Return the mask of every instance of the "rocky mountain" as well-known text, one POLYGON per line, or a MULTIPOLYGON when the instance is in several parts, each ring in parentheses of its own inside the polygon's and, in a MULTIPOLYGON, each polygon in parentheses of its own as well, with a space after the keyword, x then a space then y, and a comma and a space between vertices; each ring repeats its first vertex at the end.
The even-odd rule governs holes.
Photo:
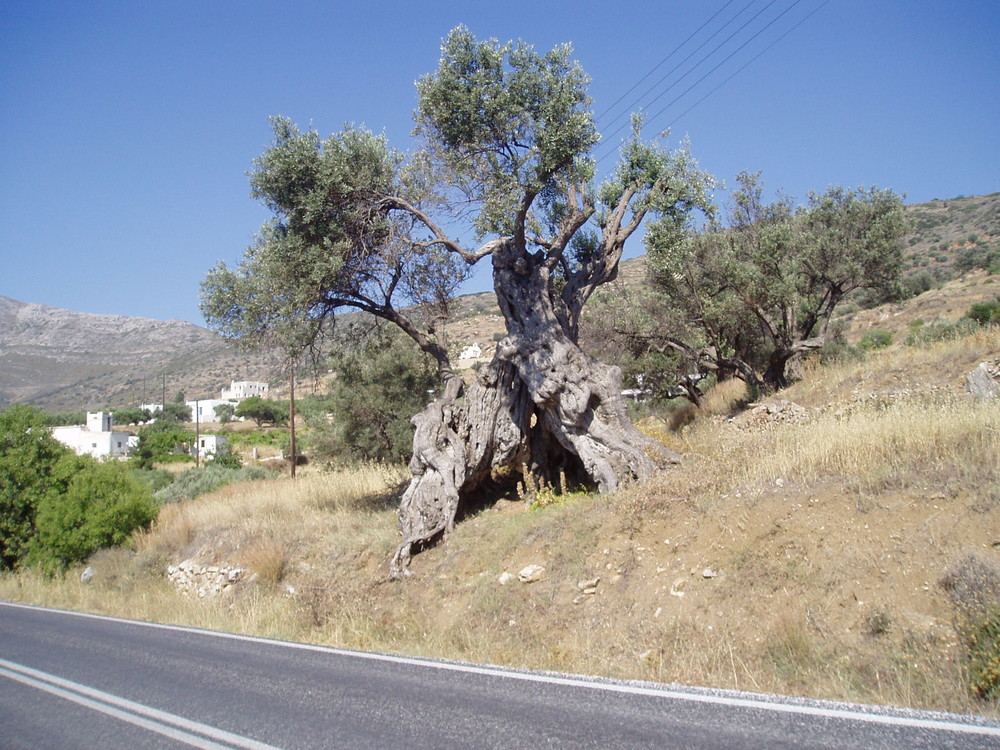
POLYGON ((136 405, 143 401, 159 403, 165 390, 169 401, 180 390, 190 398, 213 396, 233 379, 266 379, 267 365, 242 355, 220 337, 204 328, 179 320, 163 321, 119 315, 103 315, 75 312, 38 304, 26 303, 0 296, 0 405, 21 402, 33 403, 53 411, 75 411, 113 406, 136 405))

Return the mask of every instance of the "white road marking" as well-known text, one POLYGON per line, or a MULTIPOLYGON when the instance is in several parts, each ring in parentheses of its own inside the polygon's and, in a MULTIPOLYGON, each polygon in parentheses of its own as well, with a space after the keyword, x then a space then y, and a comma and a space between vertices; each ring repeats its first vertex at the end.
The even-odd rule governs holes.
POLYGON ((0 606, 39 610, 71 616, 259 644, 264 644, 363 659, 486 676, 653 697, 844 720, 866 722, 892 726, 1000 737, 1000 726, 983 723, 962 723, 958 715, 895 709, 917 715, 911 716, 877 712, 882 707, 874 707, 870 713, 850 706, 822 705, 817 701, 811 703, 771 701, 764 695, 721 690, 718 694, 673 689, 543 673, 511 670, 495 667, 423 659, 387 654, 347 650, 325 646, 207 630, 183 626, 124 619, 98 614, 55 609, 0 601, 0 606))
POLYGON ((246 750, 280 750, 273 746, 263 743, 129 700, 50 674, 0 658, 0 675, 99 712, 190 745, 201 750, 232 750, 237 747, 246 750))

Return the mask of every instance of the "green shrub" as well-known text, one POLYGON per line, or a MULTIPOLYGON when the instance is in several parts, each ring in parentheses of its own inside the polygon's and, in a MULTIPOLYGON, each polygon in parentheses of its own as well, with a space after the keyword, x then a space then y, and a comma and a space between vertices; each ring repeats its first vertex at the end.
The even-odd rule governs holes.
POLYGON ((934 288, 934 279, 928 270, 922 270, 907 276, 902 282, 904 288, 909 297, 914 297, 927 291, 934 288))
POLYGON ((893 338, 893 334, 889 331, 882 329, 872 329, 864 333, 859 343, 859 347, 866 351, 870 351, 885 348, 891 345, 893 338))
POLYGON ((978 327, 976 323, 968 319, 964 319, 954 323, 945 319, 938 319, 918 326, 911 326, 910 330, 905 341, 906 345, 912 347, 925 347, 937 342, 964 337, 975 331, 978 327))
POLYGON ((0 413, 0 569, 12 569, 19 565, 28 553, 34 540, 37 510, 44 497, 57 486, 59 478, 53 476, 54 468, 66 457, 74 454, 50 435, 46 415, 33 407, 22 405, 14 405, 0 413))
POLYGON ((125 463, 100 463, 90 458, 66 455, 53 472, 63 480, 40 501, 36 519, 36 536, 27 560, 51 571, 63 569, 70 564, 84 560, 99 549, 119 545, 126 541, 134 530, 149 525, 156 515, 156 504, 148 485, 135 478, 125 463), (65 482, 65 489, 57 486, 65 482))
POLYGON ((239 469, 243 468, 243 461, 240 455, 227 450, 223 450, 213 454, 211 459, 208 465, 231 469, 239 469))
POLYGON ((957 625, 966 647, 965 657, 971 689, 976 696, 983 699, 1000 697, 1000 565, 990 559, 971 552, 952 565, 941 581, 941 585, 949 595, 958 613, 957 625))
POLYGON ((155 492, 167 486, 174 481, 175 474, 169 471, 162 469, 141 469, 133 468, 132 473, 133 477, 143 482, 149 486, 151 491, 155 492))
POLYGON ((974 693, 978 698, 985 699, 1000 697, 1000 608, 996 608, 968 630, 968 666, 971 685, 974 693))
POLYGON ((965 314, 965 318, 975 321, 980 326, 984 326, 1000 322, 1000 300, 991 300, 993 301, 978 302, 973 304, 965 314))
POLYGON ((190 469, 178 475, 173 483, 155 493, 155 499, 164 504, 193 499, 197 496, 211 492, 227 484, 242 481, 252 481, 273 476, 263 467, 229 468, 210 462, 206 467, 190 469))

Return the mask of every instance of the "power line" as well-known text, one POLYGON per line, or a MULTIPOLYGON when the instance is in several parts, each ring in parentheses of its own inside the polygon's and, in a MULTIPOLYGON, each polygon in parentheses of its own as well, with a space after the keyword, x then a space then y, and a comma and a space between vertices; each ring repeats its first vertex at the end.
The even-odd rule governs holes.
POLYGON ((694 37, 736 0, 729 0, 723 6, 680 44, 626 91, 614 102, 602 112, 596 116, 595 120, 600 120, 611 112, 620 102, 640 85, 682 48, 694 37))
POLYGON ((769 22, 751 37, 695 82, 649 119, 654 120, 664 113, 666 110, 729 60, 767 29, 779 20, 803 0, 795 0, 793 4, 769 22))
MULTIPOLYGON (((736 36, 777 2, 777 0, 769 0, 771 1, 755 14, 710 51, 676 80, 645 105, 644 109, 656 102, 683 80, 689 75, 699 68, 703 63, 714 55, 736 36)), ((728 25, 752 4, 754 0, 740 11, 715 34, 710 39, 712 38, 728 25)), ((625 122, 613 131, 607 137, 610 139, 622 131, 629 123, 625 122)), ((612 151, 608 151, 597 159, 599 161, 606 157, 612 151)), ((756 35, 752 36, 751 40, 761 33, 767 26, 763 29, 759 30, 756 35)), ((702 48, 704 44, 694 51, 696 52, 702 48)), ((685 59, 686 60, 693 56, 694 52, 685 59)), ((661 79, 657 84, 661 83, 664 79, 661 79)))
MULTIPOLYGON (((627 110, 631 107, 633 107, 640 101, 647 96, 659 86, 696 54, 731 24, 751 6, 757 1, 755 0, 750 0, 747 4, 734 15, 693 50, 682 60, 678 63, 669 71, 658 80, 654 84, 648 88, 640 95, 630 103, 626 109, 627 110)), ((722 44, 724 44, 728 39, 715 47, 707 57, 709 57, 717 51, 722 44)), ((610 135, 614 135, 622 129, 623 125, 610 135)), ((744 27, 740 27, 734 34, 739 32, 744 27)), ((666 89, 667 90, 677 83, 676 82, 666 89)), ((772 5, 777 0, 771 0, 772 5)), ((682 80, 686 73, 678 80, 682 80)), ((644 80, 650 74, 648 74, 642 79, 644 80)), ((697 64, 693 67, 697 68, 697 64)), ((617 116, 614 120, 618 120, 617 116)), ((717 13, 713 18, 719 14, 717 13)), ((750 19, 752 22, 753 18, 750 19)))
POLYGON ((666 129, 670 129, 673 125, 699 105, 746 68, 767 52, 783 39, 800 26, 826 5, 831 0, 823 0, 819 5, 770 44, 717 85, 700 99, 679 115, 668 125, 666 129))
MULTIPOLYGON (((738 53, 799 4, 803 0, 794 0, 793 3, 757 31, 738 47, 651 117, 648 121, 654 121, 662 115, 672 106, 738 53)), ((673 84, 648 103, 651 104, 656 101, 713 55, 748 25, 778 0, 773 0, 767 6, 756 14, 728 37, 673 84)), ((615 151, 613 146, 611 149, 596 157, 595 161, 600 162, 615 151)), ((624 124, 611 133, 610 137, 615 135, 623 129, 624 124)))

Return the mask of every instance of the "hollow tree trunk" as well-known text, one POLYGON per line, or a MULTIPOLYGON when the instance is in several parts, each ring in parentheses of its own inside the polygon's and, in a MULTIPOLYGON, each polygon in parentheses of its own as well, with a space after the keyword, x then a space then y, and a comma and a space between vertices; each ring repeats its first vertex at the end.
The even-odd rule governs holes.
POLYGON ((494 285, 509 334, 498 345, 494 358, 462 396, 461 380, 451 379, 444 395, 414 418, 414 450, 410 465, 413 477, 398 509, 403 539, 392 561, 391 576, 402 576, 415 549, 451 529, 462 502, 482 489, 487 480, 500 481, 521 476, 523 466, 536 478, 553 487, 561 474, 604 492, 613 492, 626 480, 647 478, 660 466, 679 461, 679 456, 637 430, 627 418, 619 368, 599 362, 582 351, 555 312, 548 267, 541 254, 531 255, 509 243, 493 252, 494 285))

